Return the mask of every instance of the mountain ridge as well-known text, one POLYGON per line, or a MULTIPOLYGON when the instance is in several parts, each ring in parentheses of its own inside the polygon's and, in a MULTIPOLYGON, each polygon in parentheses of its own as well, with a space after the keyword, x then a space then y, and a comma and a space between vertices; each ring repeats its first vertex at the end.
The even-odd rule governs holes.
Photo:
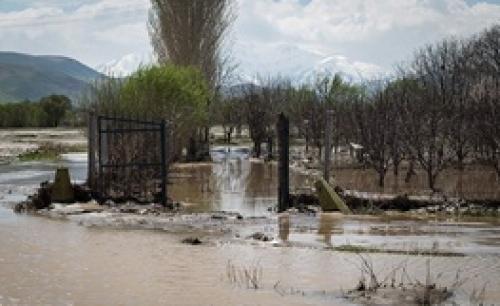
POLYGON ((88 86, 90 82, 98 78, 102 77, 102 74, 74 59, 69 57, 53 55, 34 55, 7 51, 0 51, 0 102, 15 102, 25 100, 37 100, 45 96, 52 94, 58 94, 65 95, 73 99, 77 98, 88 86))
MULTIPOLYGON (((283 77, 291 80, 293 84, 297 85, 314 82, 318 76, 333 75, 339 73, 345 79, 351 82, 361 82, 375 78, 383 77, 388 73, 381 67, 370 63, 355 61, 346 56, 339 54, 324 53, 317 50, 308 49, 287 43, 280 43, 261 46, 257 49, 253 44, 243 43, 237 45, 234 59, 238 66, 237 73, 240 78, 234 79, 235 83, 259 83, 259 77, 283 77)), ((151 55, 130 53, 120 58, 101 65, 95 68, 103 73, 123 77, 130 75, 141 65, 147 65, 153 62, 151 55)))

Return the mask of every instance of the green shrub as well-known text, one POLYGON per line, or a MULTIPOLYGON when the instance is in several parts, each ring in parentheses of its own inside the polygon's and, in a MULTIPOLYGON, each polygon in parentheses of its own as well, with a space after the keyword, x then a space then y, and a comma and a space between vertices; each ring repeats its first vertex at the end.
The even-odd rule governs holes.
POLYGON ((142 67, 131 76, 123 80, 111 78, 102 81, 94 85, 90 95, 86 97, 87 107, 99 114, 104 114, 146 119, 167 120, 171 134, 171 153, 178 157, 182 149, 186 147, 190 137, 195 135, 198 129, 207 123, 207 102, 210 97, 210 93, 202 74, 197 69, 188 67, 181 67, 170 65, 142 67))

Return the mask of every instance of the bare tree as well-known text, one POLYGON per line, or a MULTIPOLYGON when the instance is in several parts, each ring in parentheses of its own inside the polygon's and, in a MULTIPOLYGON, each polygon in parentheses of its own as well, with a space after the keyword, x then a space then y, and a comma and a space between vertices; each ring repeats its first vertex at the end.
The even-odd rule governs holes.
POLYGON ((272 143, 275 136, 274 128, 278 114, 285 111, 286 106, 292 95, 292 87, 289 80, 278 78, 258 78, 260 85, 249 84, 243 88, 243 94, 241 99, 242 103, 242 110, 244 114, 245 121, 248 126, 251 138, 254 144, 254 155, 259 158, 261 154, 261 146, 263 142, 267 141, 269 152, 272 147, 272 143))
POLYGON ((413 88, 412 95, 404 109, 405 118, 407 122, 405 140, 409 155, 414 156, 426 173, 429 188, 435 190, 437 177, 446 167, 450 157, 450 151, 447 146, 446 130, 448 122, 447 105, 449 97, 449 70, 448 44, 445 42, 437 46, 428 46, 417 53, 411 67, 417 86, 413 88))
POLYGON ((261 88, 252 85, 248 87, 243 99, 247 124, 249 129, 250 137, 254 144, 253 152, 256 157, 261 157, 262 143, 266 140, 271 122, 271 113, 269 110, 269 105, 264 104, 266 101, 261 98, 261 88))
POLYGON ((376 84, 379 86, 373 94, 368 100, 364 99, 360 99, 355 105, 355 114, 358 136, 360 142, 364 149, 365 155, 364 161, 369 167, 374 169, 378 175, 378 187, 384 187, 384 180, 391 161, 391 151, 390 140, 392 133, 390 127, 392 123, 391 112, 391 106, 385 92, 382 84, 376 84))
POLYGON ((286 106, 287 114, 290 118, 290 122, 297 130, 298 136, 305 139, 305 149, 306 153, 309 153, 310 142, 313 132, 310 126, 314 125, 314 104, 316 99, 316 95, 314 91, 310 86, 304 84, 297 88, 293 88, 290 93, 291 94, 286 106))
POLYGON ((472 91, 472 96, 475 102, 476 112, 476 121, 478 145, 481 147, 481 157, 497 171, 497 176, 500 180, 500 78, 500 25, 496 25, 484 32, 472 42, 475 54, 474 59, 474 88, 472 91))
POLYGON ((397 181, 399 174, 400 165, 405 156, 405 152, 402 138, 403 136, 403 131, 405 124, 401 115, 401 109, 404 104, 402 100, 406 99, 406 84, 404 79, 387 84, 388 85, 385 90, 386 97, 391 120, 387 127, 388 131, 388 143, 393 173, 397 181))
POLYGON ((471 55, 469 46, 464 42, 455 40, 448 43, 448 56, 449 68, 446 72, 451 75, 448 78, 449 83, 447 84, 449 97, 448 104, 448 128, 447 135, 450 150, 453 152, 454 158, 453 158, 457 168, 462 172, 464 172, 465 162, 472 152, 472 143, 473 117, 474 113, 472 110, 470 100, 470 91, 473 84, 470 82, 469 71, 470 59, 471 55))

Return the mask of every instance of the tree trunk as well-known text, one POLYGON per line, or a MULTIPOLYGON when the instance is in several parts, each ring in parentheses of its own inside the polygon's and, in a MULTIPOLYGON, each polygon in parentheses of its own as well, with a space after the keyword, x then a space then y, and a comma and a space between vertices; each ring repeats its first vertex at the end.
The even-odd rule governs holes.
POLYGON ((411 177, 415 175, 416 173, 416 172, 414 168, 415 167, 415 163, 414 159, 411 159, 410 162, 408 170, 405 177, 405 183, 410 183, 411 177))
POLYGON ((428 186, 432 191, 435 191, 435 177, 432 172, 432 170, 427 170, 428 186))
POLYGON ((457 193, 459 197, 463 197, 463 178, 464 170, 463 168, 459 170, 459 173, 457 185, 457 193))
POLYGON ((207 142, 208 144, 209 140, 210 127, 206 126, 204 130, 204 140, 206 144, 207 142))
POLYGON ((273 139, 270 135, 268 138, 267 145, 267 149, 268 159, 271 160, 273 159, 273 139))
POLYGON ((377 170, 378 176, 378 186, 382 189, 383 189, 385 185, 385 181, 386 169, 382 163, 381 165, 379 165, 377 170))
POLYGON ((384 171, 380 171, 378 172, 379 176, 378 185, 380 188, 384 188, 385 182, 385 173, 384 171))
POLYGON ((261 154, 261 141, 254 141, 254 153, 256 158, 260 158, 261 154))
POLYGON ((306 133, 305 142, 305 153, 308 154, 309 150, 309 140, 307 135, 306 133))
POLYGON ((196 160, 197 147, 195 138, 194 137, 190 137, 189 142, 187 156, 187 160, 188 162, 192 162, 196 160))
POLYGON ((399 163, 395 163, 397 164, 394 164, 393 169, 393 173, 395 178, 397 179, 399 175, 399 163))

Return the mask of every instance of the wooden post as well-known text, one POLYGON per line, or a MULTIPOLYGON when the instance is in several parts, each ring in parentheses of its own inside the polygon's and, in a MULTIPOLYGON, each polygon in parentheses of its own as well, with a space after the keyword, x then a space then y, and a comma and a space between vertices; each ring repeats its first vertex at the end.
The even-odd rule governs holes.
POLYGON ((326 182, 329 182, 330 172, 330 166, 332 146, 331 144, 332 136, 333 130, 332 132, 333 122, 333 111, 328 109, 327 113, 325 130, 324 137, 325 135, 324 144, 324 170, 323 172, 324 176, 323 176, 326 182))
POLYGON ((102 156, 103 152, 102 148, 103 144, 102 133, 102 117, 98 115, 97 119, 98 147, 98 175, 99 179, 96 185, 97 186, 98 184, 99 188, 98 187, 99 191, 101 197, 104 197, 104 184, 103 163, 103 158, 102 156))
POLYGON ((279 179, 278 192, 278 211, 282 212, 287 210, 289 206, 289 121, 282 112, 279 117, 277 129, 278 135, 279 158, 278 175, 279 179))
POLYGON ((89 112, 88 115, 88 155, 87 159, 88 165, 87 164, 88 169, 87 178, 87 184, 92 191, 95 187, 95 151, 96 129, 96 118, 94 112, 89 112))
POLYGON ((162 120, 160 125, 161 131, 160 135, 161 139, 161 193, 162 197, 161 201, 163 206, 167 206, 167 171, 166 138, 166 124, 165 120, 162 120))

